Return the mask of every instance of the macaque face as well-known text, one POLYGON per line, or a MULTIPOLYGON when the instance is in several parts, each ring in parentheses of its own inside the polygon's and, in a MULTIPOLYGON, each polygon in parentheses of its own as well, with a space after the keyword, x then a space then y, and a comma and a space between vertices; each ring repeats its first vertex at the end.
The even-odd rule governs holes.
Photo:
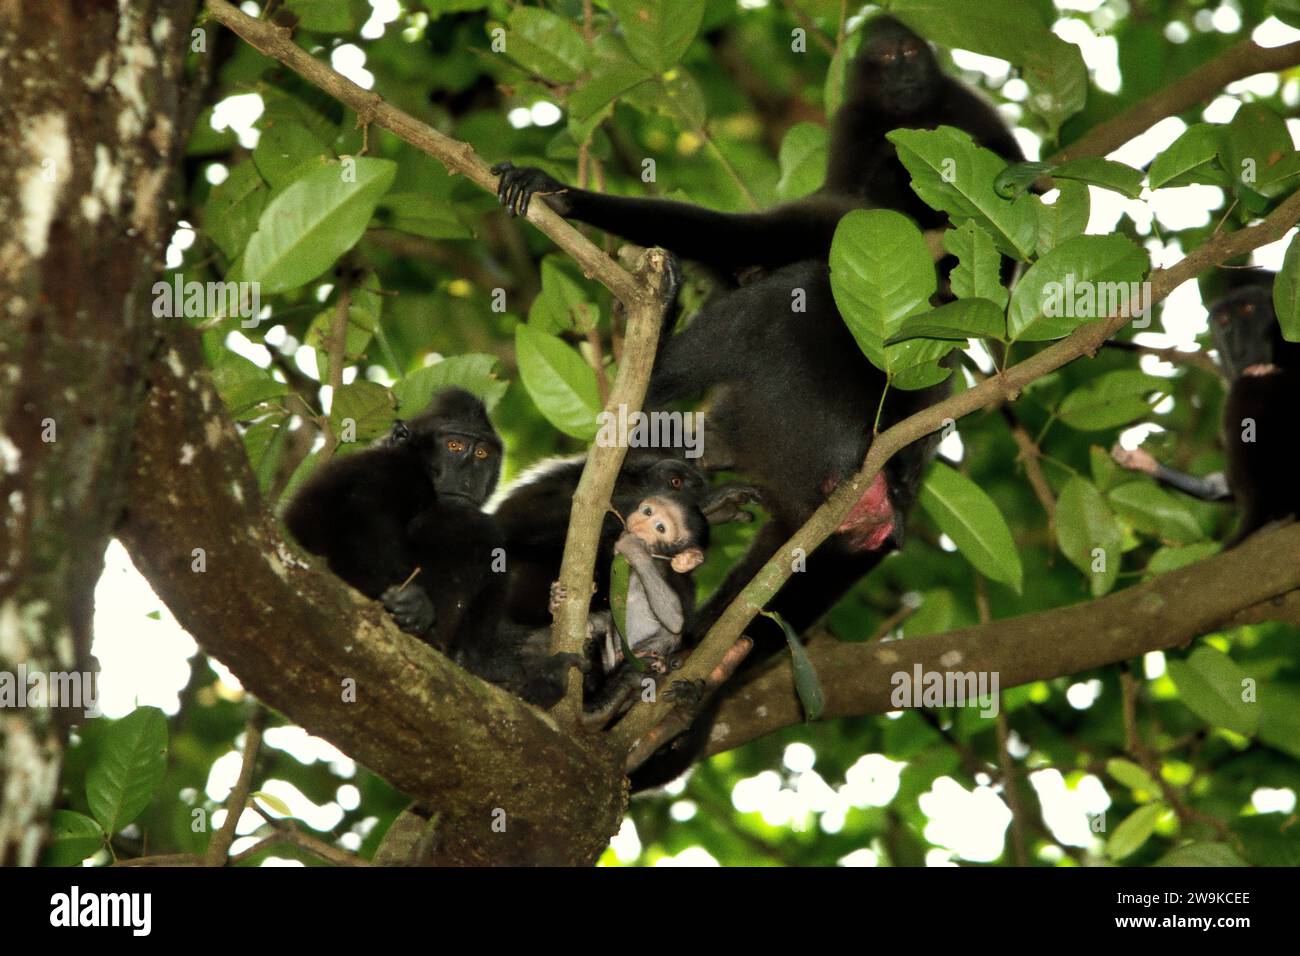
POLYGON ((627 530, 641 540, 654 554, 663 555, 676 551, 671 560, 673 570, 679 573, 686 573, 703 562, 703 550, 690 546, 682 550, 683 545, 689 545, 685 519, 678 505, 665 499, 652 497, 643 500, 628 517, 626 523, 627 530))

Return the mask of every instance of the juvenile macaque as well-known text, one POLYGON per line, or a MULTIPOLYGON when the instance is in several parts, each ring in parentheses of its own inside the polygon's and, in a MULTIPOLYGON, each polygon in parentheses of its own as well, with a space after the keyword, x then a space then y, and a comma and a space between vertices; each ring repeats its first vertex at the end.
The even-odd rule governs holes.
POLYGON ((609 679, 587 708, 587 722, 601 724, 625 709, 641 683, 643 670, 626 662, 624 644, 651 674, 667 674, 669 657, 682 646, 685 614, 681 599, 672 582, 672 575, 687 575, 703 562, 709 535, 709 524, 700 510, 682 497, 664 494, 643 499, 626 519, 626 530, 618 539, 613 550, 627 560, 630 568, 625 613, 625 634, 620 635, 609 611, 593 612, 588 623, 600 657, 600 670, 609 679))

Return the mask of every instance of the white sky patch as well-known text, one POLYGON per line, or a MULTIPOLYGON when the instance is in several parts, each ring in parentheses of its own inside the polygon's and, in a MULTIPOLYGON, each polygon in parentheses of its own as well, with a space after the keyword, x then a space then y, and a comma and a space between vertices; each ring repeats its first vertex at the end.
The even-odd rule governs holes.
POLYGON ((230 172, 229 168, 223 164, 219 163, 211 163, 204 169, 204 177, 209 184, 214 186, 219 185, 228 179, 230 172))
POLYGON ((930 791, 918 797, 919 806, 929 819, 924 831, 925 838, 935 845, 953 850, 963 859, 980 862, 992 862, 1002 855, 1005 831, 1012 819, 1011 813, 999 796, 986 786, 967 791, 951 777, 943 776, 935 780, 930 791))
POLYGON ((1291 228, 1283 238, 1273 243, 1266 244, 1255 249, 1252 258, 1253 264, 1275 272, 1280 270, 1286 252, 1297 232, 1296 228, 1291 228))
POLYGON ((333 50, 330 59, 334 69, 365 89, 372 89, 374 82, 374 75, 364 68, 366 60, 365 52, 354 44, 343 44, 333 50))
POLYGON ((1177 117, 1167 117, 1109 154, 1107 158, 1142 169, 1177 139, 1187 128, 1187 124, 1177 117))
POLYGON ((105 551, 105 569, 96 587, 92 651, 102 666, 98 679, 100 706, 106 716, 116 718, 127 715, 138 705, 155 705, 168 714, 175 714, 179 707, 179 693, 190 677, 189 659, 197 652, 197 645, 181 627, 132 564, 125 548, 114 538, 105 551), (157 610, 157 621, 146 615, 157 610))
POLYGON ((783 762, 787 769, 796 773, 801 773, 811 770, 815 764, 816 754, 812 747, 803 742, 796 742, 788 745, 783 753, 783 762))
POLYGON ((1133 450, 1143 444, 1148 436, 1165 431, 1162 427, 1149 423, 1140 423, 1122 432, 1117 441, 1118 445, 1127 450, 1133 450))
POLYGON ((1073 788, 1067 786, 1065 779, 1056 768, 1033 771, 1029 777, 1041 804, 1043 819, 1056 841, 1066 846, 1091 847, 1099 843, 1098 835, 1093 833, 1090 824, 1090 816, 1105 813, 1111 805, 1111 800, 1100 780, 1091 774, 1084 775, 1073 788))
POLYGON ((961 49, 953 49, 951 52, 954 65, 963 70, 981 73, 995 83, 1005 80, 1010 73, 1010 63, 1005 60, 961 49))
POLYGON ((850 853, 840 859, 837 865, 845 867, 879 867, 879 856, 875 851, 869 848, 861 848, 850 853))
POLYGON ((1251 794, 1251 806, 1260 814, 1276 813, 1285 814, 1290 814, 1294 811, 1296 804, 1296 794, 1292 789, 1260 787, 1251 794))
POLYGON ((1106 93, 1117 93, 1121 86, 1121 77, 1118 64, 1118 46, 1114 37, 1096 35, 1085 21, 1077 18, 1069 17, 1058 20, 1052 27, 1052 31, 1060 38, 1078 47, 1095 85, 1106 93))
POLYGON ((1207 123, 1225 124, 1230 122, 1241 105, 1241 101, 1232 97, 1221 95, 1215 98, 1204 110, 1202 116, 1207 123))
POLYGON ((635 862, 640 856, 642 852, 642 845, 634 821, 629 817, 624 817, 620 829, 610 842, 610 846, 619 862, 626 865, 635 862))
POLYGON ((318 761, 329 764, 333 772, 342 777, 350 778, 356 775, 356 763, 327 741, 310 734, 299 726, 282 726, 267 729, 264 735, 265 746, 285 752, 300 762, 308 765, 318 761))
POLYGON ((372 11, 371 16, 362 27, 361 32, 362 38, 371 40, 380 38, 384 35, 386 25, 398 19, 401 14, 401 7, 397 0, 370 0, 372 11))
POLYGON ((282 800, 289 808, 293 817, 302 821, 317 831, 330 831, 339 825, 343 817, 343 810, 337 803, 331 802, 321 805, 315 804, 290 782, 277 778, 270 778, 257 788, 282 800))
POLYGON ((241 146, 252 150, 257 144, 260 134, 254 125, 264 110, 264 103, 258 93, 232 95, 215 104, 212 114, 211 123, 213 129, 219 131, 229 128, 237 135, 241 146))
POLYGON ((1143 655, 1143 667, 1145 676, 1149 680, 1154 680, 1164 675, 1166 671, 1166 659, 1164 653, 1160 651, 1151 651, 1143 655))
POLYGON ((885 806, 892 800, 898 791, 901 772, 906 766, 905 762, 892 760, 882 754, 874 753, 861 756, 846 772, 844 785, 840 789, 840 795, 856 807, 885 806))
POLYGON ((253 342, 238 330, 232 330, 226 337, 225 346, 231 351, 249 360, 261 368, 268 368, 271 363, 271 353, 263 344, 253 342))
POLYGON ((964 458, 964 446, 958 430, 954 428, 941 441, 938 447, 938 454, 952 461, 961 462, 964 458))
POLYGON ((669 812, 670 817, 676 822, 687 822, 695 817, 698 812, 698 806, 694 801, 684 800, 679 800, 674 802, 670 805, 669 812))
POLYGON ((1269 17, 1258 26, 1252 34, 1251 39, 1262 47, 1271 48, 1294 42, 1300 41, 1300 30, 1287 25, 1275 17, 1269 17))
POLYGON ((507 115, 507 121, 512 128, 519 129, 526 128, 532 124, 532 117, 531 110, 527 107, 517 107, 510 110, 507 115))
POLYGON ((654 867, 720 867, 718 860, 702 847, 697 846, 688 848, 675 856, 664 857, 656 861, 654 867))
POLYGON ((531 122, 538 127, 545 127, 553 125, 561 119, 562 113, 558 106, 548 101, 538 101, 531 106, 530 115, 531 122))
POLYGON ((1095 679, 1084 682, 1079 682, 1071 685, 1066 692, 1067 701, 1075 710, 1084 710, 1090 708, 1101 695, 1103 686, 1100 680, 1095 679))

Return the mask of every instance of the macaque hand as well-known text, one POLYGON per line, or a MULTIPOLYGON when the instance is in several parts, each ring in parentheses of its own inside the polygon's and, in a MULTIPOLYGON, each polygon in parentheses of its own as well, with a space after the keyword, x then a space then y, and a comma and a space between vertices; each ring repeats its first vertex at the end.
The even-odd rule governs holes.
POLYGON ((651 559, 652 555, 647 545, 637 536, 629 532, 625 532, 617 540, 614 549, 616 554, 622 555, 630 562, 640 559, 651 559))
POLYGON ((1127 470, 1135 471, 1151 475, 1155 475, 1160 465, 1151 454, 1142 449, 1127 450, 1117 445, 1112 448, 1111 455, 1115 462, 1127 470))

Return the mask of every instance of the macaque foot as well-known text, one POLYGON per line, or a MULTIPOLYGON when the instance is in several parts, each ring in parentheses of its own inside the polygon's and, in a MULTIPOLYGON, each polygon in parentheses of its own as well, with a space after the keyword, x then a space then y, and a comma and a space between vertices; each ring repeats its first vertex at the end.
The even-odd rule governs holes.
POLYGON ((1158 461, 1149 453, 1142 449, 1127 450, 1117 445, 1111 449, 1111 458, 1125 470, 1135 471, 1151 475, 1155 475, 1158 469, 1158 461))
MULTIPOLYGON (((550 585, 549 596, 548 609, 553 617, 558 613, 561 606, 569 597, 569 593, 568 588, 563 585, 557 580, 550 585)), ((594 595, 596 588, 594 580, 592 583, 592 592, 594 595)))
POLYGON ((707 496, 700 507, 710 525, 734 522, 749 523, 755 519, 752 513, 742 510, 742 506, 748 504, 761 503, 762 497, 760 490, 754 486, 738 484, 733 484, 720 487, 707 496))
POLYGON ((393 585, 381 594, 381 602, 399 628, 408 633, 419 636, 427 634, 433 627, 435 620, 435 609, 430 599, 421 587, 408 585, 404 589, 393 585))
POLYGON ((691 708, 698 706, 703 700, 707 687, 707 682, 703 679, 697 678, 692 680, 680 679, 673 680, 669 686, 662 692, 664 699, 691 708))

